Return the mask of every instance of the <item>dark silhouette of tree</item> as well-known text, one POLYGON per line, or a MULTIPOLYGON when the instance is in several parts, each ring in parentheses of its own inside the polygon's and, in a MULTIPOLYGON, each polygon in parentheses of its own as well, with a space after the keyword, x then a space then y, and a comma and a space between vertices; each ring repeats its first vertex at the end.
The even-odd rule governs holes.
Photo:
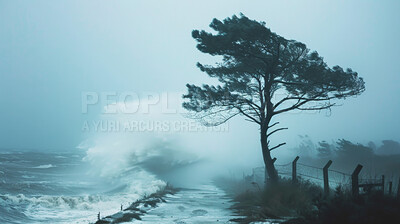
POLYGON ((277 181, 278 177, 270 152, 286 144, 271 145, 269 139, 273 134, 288 128, 278 127, 279 122, 271 122, 272 118, 283 113, 294 110, 319 110, 328 109, 335 105, 332 99, 343 99, 350 96, 356 96, 364 91, 364 81, 355 72, 350 69, 345 70, 338 66, 330 68, 316 51, 310 51, 303 43, 293 40, 289 40, 272 32, 265 23, 251 20, 242 14, 238 17, 233 16, 222 21, 215 18, 209 26, 216 32, 211 33, 194 29, 192 36, 197 42, 197 49, 204 53, 221 58, 221 62, 217 63, 213 66, 209 65, 197 64, 201 71, 207 73, 210 77, 217 78, 220 84, 199 86, 187 84, 188 92, 182 97, 187 100, 183 103, 183 107, 190 111, 193 117, 199 119, 206 125, 218 125, 237 115, 243 115, 246 119, 259 125, 263 158, 266 168, 266 175, 273 181, 277 181))
POLYGON ((337 142, 337 150, 336 152, 339 157, 342 157, 352 159, 356 158, 359 159, 366 159, 371 158, 374 154, 373 150, 370 148, 359 143, 355 144, 347 140, 343 139, 339 139, 337 142))
POLYGON ((373 150, 374 151, 378 150, 377 149, 377 146, 376 145, 373 141, 369 141, 367 145, 367 146, 373 150))
POLYGON ((393 140, 384 140, 382 141, 383 145, 378 148, 377 152, 378 154, 387 155, 400 154, 400 143, 393 140))

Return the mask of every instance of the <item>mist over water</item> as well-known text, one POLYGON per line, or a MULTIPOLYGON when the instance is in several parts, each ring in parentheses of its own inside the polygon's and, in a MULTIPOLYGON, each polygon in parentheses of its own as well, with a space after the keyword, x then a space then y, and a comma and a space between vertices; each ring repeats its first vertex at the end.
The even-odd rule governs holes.
MULTIPOLYGON (((119 211, 121 205, 126 207, 131 203, 147 194, 153 193, 168 182, 177 187, 194 188, 202 184, 209 184, 215 176, 226 175, 241 174, 243 166, 249 168, 253 167, 252 161, 245 163, 239 159, 227 158, 226 152, 235 153, 223 139, 227 139, 230 130, 228 125, 221 128, 205 128, 200 124, 192 121, 182 113, 164 113, 162 100, 146 109, 133 113, 126 113, 122 110, 110 111, 110 105, 106 105, 98 116, 86 130, 86 139, 75 148, 66 152, 55 152, 51 153, 24 151, 11 151, 1 154, 0 159, 0 188, 3 189, 0 198, 5 215, 1 217, 0 221, 12 223, 39 222, 66 223, 86 223, 95 221, 98 211, 103 216, 109 215, 119 211), (132 129, 132 123, 138 124, 143 123, 143 130, 132 129), (166 122, 167 128, 157 128, 157 122, 166 122), (118 129, 116 123, 122 126, 118 129)), ((138 102, 117 102, 116 107, 127 106, 138 102)), ((169 107, 179 110, 180 104, 175 103, 169 107)), ((149 102, 142 98, 140 104, 148 106, 149 102)))
POLYGON ((118 172, 134 165, 138 165, 162 179, 178 186, 194 186, 200 182, 210 181, 215 176, 228 173, 235 169, 245 166, 251 167, 258 163, 256 158, 251 158, 252 154, 236 159, 229 155, 239 153, 242 147, 233 147, 232 141, 228 141, 231 130, 230 123, 217 127, 205 127, 200 123, 192 120, 182 110, 178 95, 150 104, 148 98, 140 99, 140 102, 119 102, 111 106, 118 106, 110 113, 110 105, 106 105, 98 120, 104 124, 104 130, 89 130, 89 137, 80 146, 87 148, 87 159, 94 167, 98 167, 101 174, 118 172), (138 110, 134 113, 127 113, 123 109, 133 104, 140 105, 138 110), (168 100, 168 106, 172 113, 166 113, 164 108, 168 100), (244 161, 243 158, 250 158, 251 160, 244 161), (112 132, 108 128, 111 121, 111 126, 112 132), (120 126, 115 129, 115 122, 120 126))

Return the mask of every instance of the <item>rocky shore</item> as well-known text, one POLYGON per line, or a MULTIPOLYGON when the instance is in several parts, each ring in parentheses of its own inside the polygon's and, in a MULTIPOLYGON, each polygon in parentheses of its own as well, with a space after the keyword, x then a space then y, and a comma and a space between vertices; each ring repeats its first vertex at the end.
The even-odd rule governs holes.
POLYGON ((122 210, 112 215, 101 218, 93 224, 110 224, 128 222, 134 220, 141 220, 141 217, 153 208, 157 207, 159 203, 165 202, 164 197, 169 194, 174 194, 179 190, 169 185, 168 185, 154 193, 144 197, 131 204, 128 208, 122 210))

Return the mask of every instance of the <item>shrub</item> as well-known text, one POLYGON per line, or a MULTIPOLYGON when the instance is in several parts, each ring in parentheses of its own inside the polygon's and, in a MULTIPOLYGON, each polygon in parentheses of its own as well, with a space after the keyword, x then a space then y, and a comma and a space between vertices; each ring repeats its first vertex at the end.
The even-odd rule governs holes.
POLYGON ((262 220, 268 218, 293 217, 304 216, 315 210, 315 201, 321 198, 322 192, 322 188, 308 181, 300 181, 296 184, 293 184, 289 179, 281 179, 278 183, 269 185, 264 188, 248 188, 244 191, 235 195, 234 199, 237 203, 232 207, 237 210, 240 215, 250 217, 254 220, 262 220))
POLYGON ((382 194, 381 192, 372 192, 366 195, 362 195, 356 198, 351 197, 350 192, 342 191, 339 187, 332 198, 321 202, 318 206, 319 208, 317 216, 309 218, 310 222, 308 223, 323 223, 329 224, 333 223, 350 224, 367 224, 390 223, 397 223, 400 218, 400 200, 397 198, 382 194))

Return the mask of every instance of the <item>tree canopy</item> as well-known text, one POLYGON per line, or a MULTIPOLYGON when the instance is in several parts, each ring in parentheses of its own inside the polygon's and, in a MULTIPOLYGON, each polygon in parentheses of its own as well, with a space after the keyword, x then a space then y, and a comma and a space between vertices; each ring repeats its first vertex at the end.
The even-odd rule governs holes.
POLYGON ((287 128, 272 128, 279 123, 270 124, 272 117, 293 110, 319 110, 328 109, 335 105, 334 99, 340 99, 361 94, 365 89, 363 80, 351 68, 345 69, 339 66, 330 67, 316 51, 309 50, 304 43, 294 40, 289 40, 273 32, 266 27, 266 23, 252 20, 242 14, 238 17, 234 15, 221 21, 215 18, 210 25, 214 32, 209 32, 202 30, 194 30, 191 35, 197 42, 197 49, 204 53, 219 57, 222 60, 214 65, 204 65, 198 62, 199 69, 213 78, 217 78, 220 84, 199 86, 187 84, 188 92, 182 97, 187 100, 183 103, 183 107, 192 112, 193 116, 208 125, 218 125, 237 115, 243 115, 248 120, 260 125, 261 137, 264 159, 267 163, 270 151, 283 145, 284 143, 273 146, 269 145, 268 137, 274 133, 287 128))

